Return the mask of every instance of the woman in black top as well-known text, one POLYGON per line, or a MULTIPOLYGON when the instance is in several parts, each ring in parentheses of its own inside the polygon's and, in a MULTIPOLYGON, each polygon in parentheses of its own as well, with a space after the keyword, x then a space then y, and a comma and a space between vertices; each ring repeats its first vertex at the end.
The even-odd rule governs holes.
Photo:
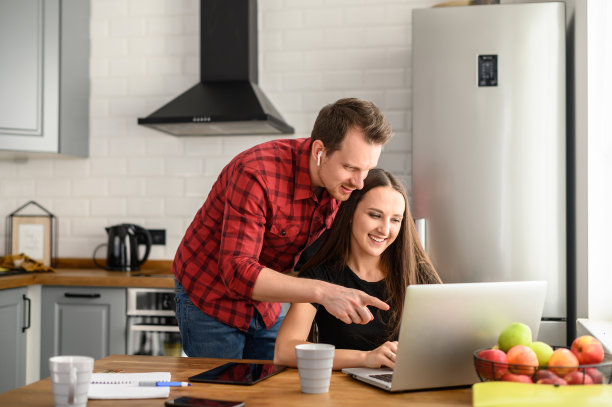
POLYGON ((318 252, 304 266, 299 277, 319 279, 352 288, 357 288, 390 304, 389 310, 385 311, 369 307, 374 317, 369 324, 346 324, 334 317, 318 304, 294 303, 287 314, 277 336, 274 359, 275 363, 296 366, 295 345, 305 343, 314 321, 318 327, 319 342, 335 344, 334 369, 349 367, 393 367, 406 286, 410 284, 442 283, 420 243, 409 208, 405 188, 393 175, 381 169, 372 169, 365 180, 363 189, 353 191, 349 199, 341 205, 328 235, 318 252))

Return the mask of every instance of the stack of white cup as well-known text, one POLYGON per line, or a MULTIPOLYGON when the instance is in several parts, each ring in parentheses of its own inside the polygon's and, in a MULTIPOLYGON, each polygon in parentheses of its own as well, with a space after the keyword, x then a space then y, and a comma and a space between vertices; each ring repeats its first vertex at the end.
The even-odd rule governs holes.
POLYGON ((56 407, 85 407, 88 399, 88 390, 91 378, 94 362, 93 358, 85 356, 54 356, 49 359, 49 366, 54 398, 54 403, 56 407))
POLYGON ((315 343, 317 344, 300 344, 295 347, 296 356, 301 388, 302 392, 314 394, 325 393, 329 390, 335 346, 333 345, 315 343))

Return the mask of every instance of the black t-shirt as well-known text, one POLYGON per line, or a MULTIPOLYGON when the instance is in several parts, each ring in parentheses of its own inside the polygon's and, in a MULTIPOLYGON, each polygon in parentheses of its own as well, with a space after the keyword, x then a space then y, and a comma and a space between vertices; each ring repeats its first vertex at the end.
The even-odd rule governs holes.
MULTIPOLYGON (((311 304, 317 308, 315 319, 319 332, 319 342, 335 345, 338 349, 372 350, 387 341, 391 330, 388 327, 389 311, 383 311, 375 307, 369 307, 375 319, 367 324, 346 324, 327 312, 326 308, 318 304, 311 304)), ((368 282, 361 279, 347 266, 341 271, 331 270, 323 265, 300 272, 299 276, 302 277, 321 280, 347 287, 361 290, 384 301, 387 297, 384 281, 368 282)))

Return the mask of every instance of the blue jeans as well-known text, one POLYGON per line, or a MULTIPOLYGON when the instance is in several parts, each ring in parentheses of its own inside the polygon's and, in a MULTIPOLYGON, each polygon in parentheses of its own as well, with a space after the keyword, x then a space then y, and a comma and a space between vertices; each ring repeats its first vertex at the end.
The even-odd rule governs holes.
POLYGON ((182 285, 175 278, 175 286, 176 316, 181 334, 183 350, 188 356, 197 357, 206 357, 240 359, 251 359, 272 360, 274 356, 274 347, 277 334, 284 315, 280 315, 276 322, 271 328, 267 330, 260 313, 256 310, 247 332, 242 331, 229 325, 223 323, 205 313, 193 304, 182 285))

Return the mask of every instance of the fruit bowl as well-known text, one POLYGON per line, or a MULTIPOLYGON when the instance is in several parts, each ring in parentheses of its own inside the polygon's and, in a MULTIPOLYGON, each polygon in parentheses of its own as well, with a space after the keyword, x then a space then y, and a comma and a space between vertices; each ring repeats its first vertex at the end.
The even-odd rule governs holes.
MULTIPOLYGON (((603 362, 598 364, 572 366, 536 367, 528 365, 524 365, 491 361, 478 356, 479 352, 491 348, 483 348, 475 351, 473 355, 474 365, 478 376, 481 381, 510 381, 530 383, 535 383, 559 385, 570 384, 612 384, 612 360, 608 354, 603 362)), ((562 347, 555 347, 556 350, 562 347)))

